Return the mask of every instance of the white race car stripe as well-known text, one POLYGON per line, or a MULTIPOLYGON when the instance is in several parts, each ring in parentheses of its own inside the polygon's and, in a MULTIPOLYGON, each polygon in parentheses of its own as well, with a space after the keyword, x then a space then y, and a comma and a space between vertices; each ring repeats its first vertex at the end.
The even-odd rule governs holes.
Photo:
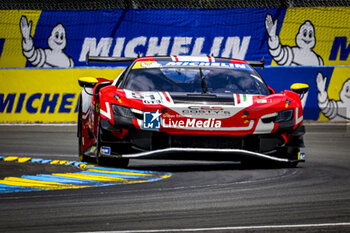
POLYGON ((106 117, 111 120, 112 118, 112 116, 109 104, 106 102, 105 103, 106 107, 106 111, 102 110, 102 107, 100 110, 101 115, 105 116, 106 117))
POLYGON ((191 56, 171 56, 172 60, 175 61, 191 61, 208 62, 215 62, 215 59, 213 57, 203 56, 199 56, 195 57, 191 56))

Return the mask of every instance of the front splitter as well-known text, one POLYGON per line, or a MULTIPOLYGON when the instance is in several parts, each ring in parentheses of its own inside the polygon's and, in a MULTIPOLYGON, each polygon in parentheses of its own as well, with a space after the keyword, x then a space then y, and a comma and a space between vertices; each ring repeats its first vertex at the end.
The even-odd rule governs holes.
POLYGON ((252 158, 256 158, 273 161, 285 163, 298 162, 305 162, 304 155, 305 154, 301 153, 296 160, 292 160, 273 156, 241 149, 228 149, 206 148, 164 148, 166 149, 161 149, 131 154, 124 154, 120 156, 121 158, 138 159, 192 159, 200 159, 201 155, 209 155, 202 160, 233 160, 236 158, 248 157, 252 158), (195 154, 201 154, 198 156, 190 156, 195 154), (220 159, 216 159, 216 156, 220 157, 220 159), (212 155, 212 158, 209 157, 212 155))

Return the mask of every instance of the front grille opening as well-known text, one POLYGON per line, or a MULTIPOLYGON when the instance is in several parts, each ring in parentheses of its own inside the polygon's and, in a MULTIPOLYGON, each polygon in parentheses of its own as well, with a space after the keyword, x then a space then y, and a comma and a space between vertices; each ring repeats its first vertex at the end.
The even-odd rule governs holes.
POLYGON ((171 146, 172 147, 196 148, 226 148, 241 149, 243 144, 243 139, 240 137, 222 137, 200 136, 194 136, 176 135, 172 135, 170 140, 171 146))

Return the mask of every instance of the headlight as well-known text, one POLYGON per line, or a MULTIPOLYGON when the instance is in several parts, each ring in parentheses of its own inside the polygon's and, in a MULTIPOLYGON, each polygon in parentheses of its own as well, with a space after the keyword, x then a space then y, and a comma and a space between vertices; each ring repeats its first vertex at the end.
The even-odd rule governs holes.
POLYGON ((278 123, 279 122, 285 122, 291 120, 293 117, 293 109, 288 110, 279 112, 278 113, 278 114, 274 122, 278 123))
POLYGON ((125 107, 117 105, 112 105, 113 111, 113 112, 116 116, 120 116, 128 118, 135 118, 134 114, 131 112, 130 108, 125 107))

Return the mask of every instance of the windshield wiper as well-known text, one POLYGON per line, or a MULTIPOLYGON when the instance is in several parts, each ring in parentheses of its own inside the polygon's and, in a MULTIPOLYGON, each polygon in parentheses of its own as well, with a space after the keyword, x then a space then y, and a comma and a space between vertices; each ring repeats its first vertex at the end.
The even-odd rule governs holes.
POLYGON ((209 93, 205 80, 205 75, 204 75, 202 70, 200 66, 199 71, 200 69, 200 74, 202 81, 201 80, 202 93, 205 94, 209 93))

